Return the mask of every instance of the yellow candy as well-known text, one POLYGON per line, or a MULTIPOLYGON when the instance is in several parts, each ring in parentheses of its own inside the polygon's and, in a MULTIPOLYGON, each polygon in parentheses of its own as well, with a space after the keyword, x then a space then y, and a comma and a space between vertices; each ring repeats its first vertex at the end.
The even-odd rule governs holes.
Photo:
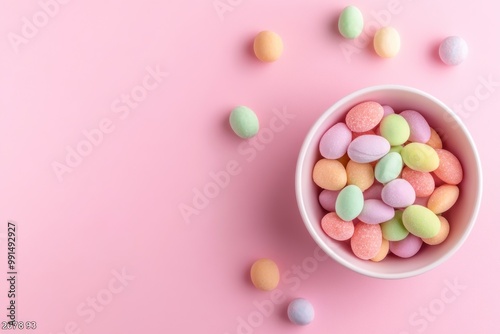
POLYGON ((395 28, 391 27, 381 27, 375 34, 373 42, 374 48, 376 52, 380 57, 387 58, 391 58, 395 56, 399 53, 400 47, 400 38, 399 34, 395 28))
POLYGON ((430 146, 426 144, 420 143, 411 143, 403 147, 401 151, 401 155, 405 164, 410 168, 416 171, 423 172, 431 172, 435 170, 439 167, 439 157, 436 151, 430 146))
POLYGON ((255 287, 262 290, 269 291, 275 289, 279 283, 280 277, 279 271, 278 267, 275 262, 269 259, 264 258, 258 260, 252 265, 251 270, 251 280, 255 287))

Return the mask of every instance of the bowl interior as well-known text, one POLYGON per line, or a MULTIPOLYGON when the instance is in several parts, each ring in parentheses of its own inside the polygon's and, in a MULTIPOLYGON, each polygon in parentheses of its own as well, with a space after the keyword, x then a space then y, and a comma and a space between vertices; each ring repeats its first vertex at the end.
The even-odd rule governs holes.
POLYGON ((298 206, 305 224, 312 237, 327 254, 343 265, 359 273, 373 277, 394 279, 408 277, 420 274, 435 267, 444 261, 456 251, 466 239, 472 228, 479 208, 482 188, 482 178, 478 154, 470 135, 463 124, 449 108, 441 102, 428 94, 413 88, 398 86, 377 86, 364 89, 351 94, 340 100, 327 110, 312 127, 305 139, 298 160, 296 175, 296 187, 298 206), (460 196, 458 201, 450 211, 444 214, 449 220, 451 228, 450 233, 445 242, 439 245, 423 247, 417 255, 408 259, 401 259, 391 255, 379 263, 362 260, 353 255, 348 242, 341 242, 330 239, 321 229, 320 221, 325 213, 318 201, 320 189, 312 182, 312 172, 315 162, 321 158, 318 148, 320 139, 324 132, 334 124, 343 121, 348 110, 358 103, 370 100, 391 106, 398 112, 407 109, 413 109, 420 112, 441 136, 444 147, 456 155, 462 163, 465 177, 460 185, 460 196))

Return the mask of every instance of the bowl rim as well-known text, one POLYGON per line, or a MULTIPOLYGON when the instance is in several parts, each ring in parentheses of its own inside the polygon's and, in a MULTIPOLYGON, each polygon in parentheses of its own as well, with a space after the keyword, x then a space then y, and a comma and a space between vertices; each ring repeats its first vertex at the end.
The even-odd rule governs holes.
POLYGON ((481 206, 483 189, 483 178, 479 154, 476 146, 474 140, 462 121, 453 110, 440 100, 432 95, 419 89, 404 85, 390 84, 376 85, 370 86, 356 90, 346 95, 339 99, 325 111, 319 117, 310 128, 301 146, 297 160, 295 175, 295 192, 297 203, 302 220, 312 238, 316 243, 326 254, 345 267, 365 276, 384 279, 398 279, 407 278, 419 275, 429 271, 435 268, 450 258, 463 244, 470 234, 475 224, 481 206), (475 167, 477 171, 477 195, 474 207, 469 223, 460 238, 445 254, 435 261, 417 269, 405 272, 397 273, 380 273, 361 268, 348 261, 329 248, 327 244, 320 238, 307 214, 304 200, 302 184, 302 178, 304 162, 314 136, 323 123, 333 114, 338 107, 357 97, 380 91, 391 91, 402 91, 408 93, 419 95, 429 100, 445 110, 456 123, 463 133, 470 144, 474 155, 475 167))

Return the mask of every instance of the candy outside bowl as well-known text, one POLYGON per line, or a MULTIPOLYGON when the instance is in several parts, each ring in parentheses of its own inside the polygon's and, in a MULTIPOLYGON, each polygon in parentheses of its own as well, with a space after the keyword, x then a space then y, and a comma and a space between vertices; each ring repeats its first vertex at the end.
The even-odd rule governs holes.
POLYGON ((356 272, 367 276, 384 279, 400 279, 422 274, 438 266, 451 257, 463 244, 472 230, 479 210, 482 193, 482 174, 479 156, 472 138, 465 126, 450 108, 436 98, 429 94, 414 88, 396 85, 381 85, 366 88, 356 91, 340 99, 323 113, 310 129, 301 147, 296 168, 295 184, 297 204, 304 223, 311 236, 326 254, 342 265, 356 272), (450 232, 448 238, 441 244, 433 246, 423 245, 422 249, 413 257, 404 259, 391 254, 380 262, 367 261, 357 258, 351 250, 349 241, 336 241, 327 236, 320 227, 321 218, 327 213, 319 204, 318 197, 321 190, 313 181, 312 173, 315 163, 321 158, 318 147, 322 135, 333 125, 344 120, 349 109, 363 101, 375 101, 393 107, 396 112, 408 109, 418 110, 441 136, 444 148, 456 155, 463 167, 464 177, 459 186, 460 196, 457 202, 445 215, 450 223, 450 232))

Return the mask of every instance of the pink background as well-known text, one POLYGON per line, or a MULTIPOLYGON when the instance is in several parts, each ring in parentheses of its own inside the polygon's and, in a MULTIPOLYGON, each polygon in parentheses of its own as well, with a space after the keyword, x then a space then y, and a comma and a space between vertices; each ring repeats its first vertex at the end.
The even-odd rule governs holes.
POLYGON ((500 102, 499 4, 495 1, 361 0, 356 3, 372 26, 389 23, 399 30, 402 41, 401 53, 394 59, 379 59, 368 44, 344 41, 334 28, 341 8, 352 3, 326 0, 303 1, 221 0, 228 10, 219 15, 212 0, 126 1, 3 1, 0 5, 0 194, 0 309, 7 308, 6 242, 7 220, 18 223, 17 262, 17 320, 38 322, 38 333, 378 333, 500 333, 499 302, 500 225, 495 221, 498 199, 494 195, 500 185, 496 119, 500 102), (454 108, 475 138, 484 166, 484 197, 476 227, 462 248, 447 263, 421 276, 397 281, 385 281, 364 277, 321 257, 301 221, 295 202, 294 185, 295 162, 304 136, 317 117, 339 98, 359 88, 383 83, 404 84, 429 92, 454 108), (227 124, 230 109, 243 103, 257 112, 263 129, 275 123, 276 113, 291 115, 281 128, 259 142, 245 142, 234 135, 227 124), (254 289, 247 274, 254 259, 267 256, 278 262, 283 278, 275 294, 254 289), (268 28, 281 34, 286 48, 280 61, 263 65, 252 56, 251 43, 257 32, 268 28), (436 56, 438 42, 448 35, 460 35, 469 42, 469 58, 459 67, 445 67, 436 56), (291 325, 286 318, 286 304, 295 297, 308 298, 316 308, 316 319, 306 328, 291 325), (57 178, 53 164, 64 164, 68 150, 79 148, 88 154, 57 178), (229 166, 233 175, 214 189, 211 177, 229 166), (131 92, 141 100, 130 107, 119 100, 131 92), (147 72, 157 68, 164 73, 154 82, 147 72), (95 145, 88 147, 84 131, 93 132, 95 145), (195 205, 191 216, 183 218, 180 209, 195 205), (212 198, 203 201, 195 194, 206 189, 212 198), (347 46, 356 52, 347 57, 341 50, 347 46), (24 18, 41 26, 30 30, 24 18), (94 130, 100 126, 108 131, 101 136, 94 130), (151 91, 141 88, 144 79, 151 91))

